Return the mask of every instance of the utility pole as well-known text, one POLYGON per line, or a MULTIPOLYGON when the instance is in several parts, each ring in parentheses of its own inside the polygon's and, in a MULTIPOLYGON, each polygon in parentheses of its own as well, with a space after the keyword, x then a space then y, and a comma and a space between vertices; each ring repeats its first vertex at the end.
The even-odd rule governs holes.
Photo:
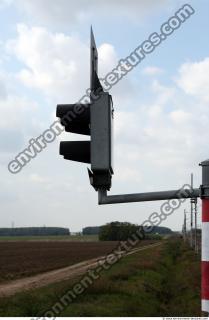
POLYGON ((184 209, 184 219, 183 230, 183 234, 184 242, 186 242, 187 235, 186 224, 186 212, 187 214, 186 209, 184 209))
MULTIPOLYGON (((197 198, 192 198, 190 199, 191 209, 191 245, 192 249, 194 247, 196 253, 198 251, 197 244, 197 198), (194 220, 194 224, 193 222, 194 220)), ((193 176, 193 172, 191 175, 191 188, 193 188, 193 183, 194 181, 193 176)))
POLYGON ((198 249, 197 234, 197 199, 195 199, 194 210, 194 211, 195 217, 194 215, 195 219, 195 250, 198 254, 198 249))
POLYGON ((197 237, 197 197, 196 199, 192 199, 194 206, 194 242, 195 252, 199 253, 198 252, 198 248, 197 237))
POLYGON ((185 243, 185 218, 182 226, 182 233, 184 241, 185 243))

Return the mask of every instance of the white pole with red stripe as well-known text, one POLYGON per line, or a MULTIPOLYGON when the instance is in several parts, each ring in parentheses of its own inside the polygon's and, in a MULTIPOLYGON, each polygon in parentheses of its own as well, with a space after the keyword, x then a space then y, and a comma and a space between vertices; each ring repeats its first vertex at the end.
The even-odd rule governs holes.
POLYGON ((202 287, 201 291, 202 307, 202 311, 207 313, 208 315, 209 313, 209 160, 207 160, 201 163, 202 167, 202 184, 201 188, 202 208, 202 254, 201 265, 202 287))

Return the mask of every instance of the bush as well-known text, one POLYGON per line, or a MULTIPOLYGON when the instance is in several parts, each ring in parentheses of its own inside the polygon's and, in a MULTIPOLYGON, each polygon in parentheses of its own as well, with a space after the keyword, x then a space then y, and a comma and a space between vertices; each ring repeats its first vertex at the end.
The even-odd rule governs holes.
POLYGON ((135 234, 140 231, 139 236, 141 233, 141 238, 144 238, 144 231, 142 226, 140 226, 126 222, 119 222, 115 221, 117 222, 112 222, 100 227, 99 236, 99 240, 104 241, 127 241, 134 234, 135 234))

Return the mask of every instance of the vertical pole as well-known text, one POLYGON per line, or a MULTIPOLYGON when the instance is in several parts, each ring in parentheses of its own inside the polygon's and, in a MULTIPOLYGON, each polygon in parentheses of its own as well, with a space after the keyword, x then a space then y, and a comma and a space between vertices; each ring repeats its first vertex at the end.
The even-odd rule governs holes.
POLYGON ((184 224, 183 228, 184 228, 183 232, 184 236, 184 242, 186 242, 186 235, 187 237, 186 232, 186 211, 184 208, 184 224))
MULTIPOLYGON (((190 199, 191 209, 191 224, 190 243, 191 247, 193 247, 193 207, 192 198, 190 199)), ((191 187, 193 190, 193 172, 191 175, 191 187)))
POLYGON ((184 220, 182 228, 183 237, 184 243, 185 241, 185 213, 184 216, 184 220))
POLYGON ((202 255, 201 264, 202 288, 201 292, 202 298, 202 311, 209 315, 209 160, 207 160, 201 163, 202 169, 202 184, 201 188, 202 208, 202 255))
POLYGON ((195 252, 198 253, 198 249, 197 236, 197 199, 194 199, 194 207, 195 221, 195 233, 194 235, 195 239, 195 252))
POLYGON ((187 241, 187 213, 185 209, 185 237, 187 241))

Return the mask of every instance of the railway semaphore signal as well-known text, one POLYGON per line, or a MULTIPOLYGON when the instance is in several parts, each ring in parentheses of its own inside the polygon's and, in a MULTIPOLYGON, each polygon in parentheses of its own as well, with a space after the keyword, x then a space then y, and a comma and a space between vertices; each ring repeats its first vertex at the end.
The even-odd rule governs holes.
POLYGON ((68 132, 90 136, 90 139, 86 141, 64 141, 60 143, 60 154, 67 160, 76 161, 90 164, 92 169, 88 169, 90 181, 91 185, 97 190, 101 188, 109 191, 111 187, 111 180, 113 172, 112 159, 112 135, 113 107, 112 98, 110 94, 104 91, 98 77, 98 53, 92 29, 91 30, 90 68, 90 101, 86 104, 79 103, 73 104, 66 104, 58 105, 56 115, 60 118, 61 124, 65 127, 65 131, 68 132))

